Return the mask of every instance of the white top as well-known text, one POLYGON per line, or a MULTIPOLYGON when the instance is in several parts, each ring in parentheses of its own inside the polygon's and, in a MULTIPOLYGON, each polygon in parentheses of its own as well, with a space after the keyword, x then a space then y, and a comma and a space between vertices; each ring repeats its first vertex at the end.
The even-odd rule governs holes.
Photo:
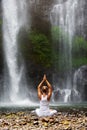
POLYGON ((40 101, 40 111, 43 112, 41 111, 45 112, 48 112, 49 110, 49 101, 47 99, 47 94, 44 98, 43 94, 42 97, 40 101))
POLYGON ((50 110, 49 107, 49 101, 47 99, 47 94, 44 98, 43 94, 40 101, 40 108, 38 109, 36 109, 36 114, 39 116, 48 116, 52 115, 58 111, 54 110, 50 110))

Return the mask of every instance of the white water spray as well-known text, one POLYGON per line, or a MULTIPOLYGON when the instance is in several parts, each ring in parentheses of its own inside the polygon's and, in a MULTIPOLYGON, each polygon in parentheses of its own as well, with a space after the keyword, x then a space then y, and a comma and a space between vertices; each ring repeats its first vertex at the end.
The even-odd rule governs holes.
POLYGON ((26 1, 24 0, 18 2, 17 0, 4 0, 2 1, 3 17, 3 46, 4 50, 5 64, 5 73, 4 94, 5 92, 4 98, 5 98, 4 100, 8 101, 8 97, 11 102, 16 102, 22 100, 23 96, 27 94, 26 90, 26 85, 27 87, 26 80, 25 83, 23 87, 22 87, 22 80, 25 80, 23 77, 24 77, 24 68, 23 64, 18 64, 18 60, 22 61, 21 60, 18 53, 18 45, 17 41, 18 35, 20 28, 26 24, 26 1), (23 92, 21 90, 25 90, 25 92, 21 93, 23 92), (24 87, 25 87, 24 89, 22 88, 24 87))
MULTIPOLYGON (((59 54, 60 56, 63 55, 64 59, 61 59, 61 63, 60 61, 59 66, 66 69, 67 71, 68 69, 68 75, 66 74, 65 80, 66 78, 65 85, 64 87, 63 85, 63 89, 65 92, 65 94, 61 96, 65 97, 63 99, 64 102, 68 102, 71 101, 70 97, 72 89, 73 89, 72 80, 72 76, 71 78, 72 74, 72 41, 74 36, 76 32, 76 27, 77 25, 81 27, 82 29, 84 20, 83 14, 84 4, 85 2, 82 0, 81 1, 77 0, 67 0, 64 2, 60 0, 57 0, 57 4, 53 6, 53 10, 52 8, 50 18, 52 26, 53 27, 59 27, 60 31, 61 29, 62 35, 65 37, 59 37, 60 41, 62 41, 62 45, 63 45, 61 49, 61 44, 59 44, 59 54), (65 36, 67 37, 68 41, 66 42, 65 36), (78 12, 80 12, 80 16, 79 14, 78 12), (78 15, 78 19, 77 21, 77 17, 78 15)), ((62 82, 64 82, 63 80, 62 82)), ((77 90, 76 91, 77 93, 77 90)))

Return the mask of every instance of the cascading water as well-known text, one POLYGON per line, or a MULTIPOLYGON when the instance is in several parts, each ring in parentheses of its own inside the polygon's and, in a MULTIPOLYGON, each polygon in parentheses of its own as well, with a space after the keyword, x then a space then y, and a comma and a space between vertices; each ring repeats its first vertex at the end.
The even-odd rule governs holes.
MULTIPOLYGON (((57 0, 57 4, 53 6, 53 10, 52 8, 50 18, 52 26, 52 27, 56 27, 56 28, 58 27, 59 28, 61 33, 63 34, 61 35, 63 36, 59 37, 59 44, 58 49, 59 47, 59 54, 57 55, 63 56, 58 59, 61 59, 59 63, 59 67, 63 69, 65 68, 66 72, 67 70, 66 74, 64 71, 65 75, 65 78, 64 76, 65 80, 64 81, 62 79, 62 82, 64 82, 64 83, 63 86, 60 86, 59 93, 61 98, 59 98, 60 101, 67 102, 71 101, 72 89, 77 89, 76 88, 75 86, 75 85, 73 86, 72 79, 72 44, 73 36, 74 38, 76 31, 76 29, 77 23, 79 27, 80 25, 80 31, 83 26, 84 19, 83 15, 84 3, 86 1, 80 0, 81 1, 77 0, 68 0, 64 2, 60 0, 57 0), (78 12, 80 12, 80 15, 78 15, 78 12), (62 46, 61 44, 62 41, 62 46), (78 20, 77 18, 78 16, 78 20), (75 87, 75 88, 73 88, 73 87, 75 87)), ((77 90, 73 91, 76 92, 76 99, 78 100, 77 90)), ((59 89, 55 87, 55 91, 53 92, 57 92, 58 90, 59 89)), ((55 78, 54 80, 54 85, 55 83, 55 78)), ((56 65, 55 66, 56 68, 56 65)))
MULTIPOLYGON (((28 13, 26 12, 27 6, 31 7, 31 4, 35 4, 34 8, 37 3, 37 8, 34 9, 36 10, 39 6, 39 2, 41 1, 31 0, 30 1, 24 0, 18 0, 20 1, 14 0, 4 0, 2 1, 3 19, 3 45, 5 62, 4 77, 4 89, 3 100, 1 101, 16 103, 22 102, 26 100, 30 102, 26 103, 32 104, 31 103, 27 98, 27 96, 32 92, 28 93, 27 88, 26 78, 25 74, 24 67, 21 56, 20 55, 18 42, 17 38, 20 30, 23 26, 30 25, 30 21, 26 21, 28 20, 26 19, 30 17, 29 12, 28 13), (29 6, 26 2, 28 3, 29 1, 29 6), (26 99, 24 100, 22 101, 22 99, 26 99), (29 24, 26 23, 28 22, 29 24)), ((58 57, 60 61, 59 62, 59 68, 63 68, 64 70, 64 78, 58 77, 57 82, 55 80, 55 74, 54 77, 54 87, 53 100, 61 101, 62 102, 66 102, 71 101, 72 94, 72 92, 74 97, 75 101, 81 100, 81 95, 78 91, 76 84, 77 76, 77 71, 74 75, 74 79, 73 77, 72 70, 72 43, 73 37, 74 37, 77 30, 77 25, 81 28, 78 30, 82 30, 83 28, 84 17, 83 16, 83 9, 85 1, 83 0, 55 0, 57 4, 53 6, 50 17, 52 27, 58 27, 62 35, 59 38, 59 45, 58 45, 54 48, 54 52, 56 47, 56 52, 58 49, 59 54, 57 54, 61 57, 58 57)), ((55 69, 55 71, 57 66, 54 62, 55 69)))
POLYGON ((25 75, 24 68, 24 64, 23 66, 21 56, 19 56, 18 44, 17 41, 19 30, 25 25, 27 20, 26 13, 26 5, 27 5, 25 0, 20 1, 14 0, 4 0, 2 1, 3 19, 3 45, 4 53, 5 63, 4 80, 4 92, 3 99, 5 102, 9 102, 16 103, 25 99, 26 101, 27 99, 27 94, 30 94, 28 93, 27 92, 27 85, 25 75))

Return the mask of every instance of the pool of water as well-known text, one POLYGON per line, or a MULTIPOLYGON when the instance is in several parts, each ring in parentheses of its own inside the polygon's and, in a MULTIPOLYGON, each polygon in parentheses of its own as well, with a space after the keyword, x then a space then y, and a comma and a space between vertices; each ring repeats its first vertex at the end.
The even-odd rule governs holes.
MULTIPOLYGON (((25 111, 30 111, 36 109, 38 106, 39 108, 39 103, 27 104, 13 104, 9 103, 11 104, 7 103, 8 104, 4 103, 2 104, 0 104, 0 112, 10 112, 25 111)), ((76 111, 81 110, 79 111, 83 110, 81 111, 87 111, 87 102, 82 102, 84 103, 58 103, 50 104, 50 108, 57 109, 55 110, 62 111, 76 111)))

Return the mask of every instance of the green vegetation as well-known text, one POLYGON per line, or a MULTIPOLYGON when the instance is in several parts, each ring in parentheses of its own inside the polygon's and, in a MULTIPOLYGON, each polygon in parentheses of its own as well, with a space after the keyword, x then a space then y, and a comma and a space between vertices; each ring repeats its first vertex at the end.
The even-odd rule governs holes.
POLYGON ((55 69, 56 72, 59 68, 59 57, 60 59, 59 52, 59 43, 61 39, 62 32, 60 30, 58 26, 54 26, 54 28, 53 26, 51 30, 52 38, 52 43, 53 41, 52 50, 52 55, 53 65, 55 69))
POLYGON ((80 57, 86 56, 87 54, 87 41, 82 37, 76 37, 73 41, 73 46, 72 47, 73 51, 73 55, 77 57, 79 56, 80 57))
MULTIPOLYGON (((57 26, 54 26, 52 29, 53 45, 53 60, 55 65, 54 65, 57 70, 61 72, 65 70, 68 70, 68 66, 64 66, 66 65, 66 56, 64 52, 62 51, 69 52, 69 46, 70 48, 69 42, 69 38, 65 32, 62 31, 64 30, 59 30, 61 29, 57 26), (63 47, 65 47, 65 50, 63 50, 63 47), (63 45, 66 44, 65 46, 63 45)), ((71 51, 72 55, 71 59, 72 57, 72 66, 73 68, 77 68, 83 65, 87 64, 87 41, 81 36, 76 36, 73 38, 72 45, 72 49, 71 51)))
MULTIPOLYGON (((69 40, 68 36, 62 31, 60 31, 60 28, 55 26, 54 26, 51 31, 52 37, 54 39, 49 38, 48 36, 43 33, 36 31, 38 30, 33 30, 28 32, 24 32, 24 34, 22 30, 21 41, 21 50, 24 57, 26 63, 30 66, 31 63, 31 67, 32 65, 34 70, 36 68, 37 70, 40 69, 40 71, 45 69, 46 70, 55 70, 57 72, 61 72, 68 71, 69 68, 70 67, 65 64, 68 63, 68 57, 64 52, 64 51, 69 52, 69 46, 70 48, 69 40), (62 48, 65 47, 65 50, 62 48), (66 44, 65 46, 63 45, 66 44)), ((72 53, 71 51, 72 55, 72 66, 73 68, 77 68, 83 65, 87 64, 87 42, 83 37, 77 36, 73 38, 72 45, 72 53)))
POLYGON ((69 44, 68 37, 64 31, 62 30, 57 26, 53 26, 51 32, 52 32, 53 44, 52 50, 53 52, 53 59, 55 70, 56 71, 60 72, 59 71, 61 72, 66 70, 67 69, 67 65, 65 68, 64 65, 65 67, 65 62, 66 56, 64 52, 65 51, 67 52, 69 48, 69 44), (66 44, 66 48, 64 48, 64 44, 66 44), (65 49, 67 50, 63 50, 64 49, 65 49))
MULTIPOLYGON (((47 70, 51 68, 52 68, 52 48, 51 43, 48 37, 49 36, 47 36, 43 33, 41 33, 35 30, 36 31, 29 31, 27 32, 23 30, 19 33, 19 38, 20 48, 23 56, 28 67, 29 67, 35 70, 35 68, 38 72, 38 70, 42 71, 41 70, 43 71, 43 69, 47 69, 47 70)), ((29 68, 28 69, 29 71, 29 68)))
POLYGON ((53 26, 51 30, 53 41, 54 43, 58 41, 59 42, 60 37, 61 39, 62 33, 63 32, 61 32, 59 27, 57 26, 53 26))
POLYGON ((35 63, 40 64, 43 66, 47 67, 51 67, 52 63, 51 55, 52 57, 51 48, 51 42, 50 44, 49 40, 45 34, 42 34, 35 31, 33 31, 30 33, 29 40, 30 38, 30 42, 32 49, 31 54, 32 52, 32 60, 36 61, 35 62, 35 63))
POLYGON ((87 63, 87 58, 85 57, 81 58, 74 58, 72 61, 74 69, 75 68, 77 68, 83 65, 86 65, 87 63))
POLYGON ((78 67, 82 65, 83 65, 87 64, 87 41, 82 37, 75 37, 73 41, 72 48, 72 59, 73 67, 77 68, 78 67))
POLYGON ((60 29, 61 28, 57 26, 53 26, 51 30, 53 41, 53 42, 58 44, 60 42, 62 44, 63 40, 67 45, 68 41, 68 37, 64 31, 60 29))

